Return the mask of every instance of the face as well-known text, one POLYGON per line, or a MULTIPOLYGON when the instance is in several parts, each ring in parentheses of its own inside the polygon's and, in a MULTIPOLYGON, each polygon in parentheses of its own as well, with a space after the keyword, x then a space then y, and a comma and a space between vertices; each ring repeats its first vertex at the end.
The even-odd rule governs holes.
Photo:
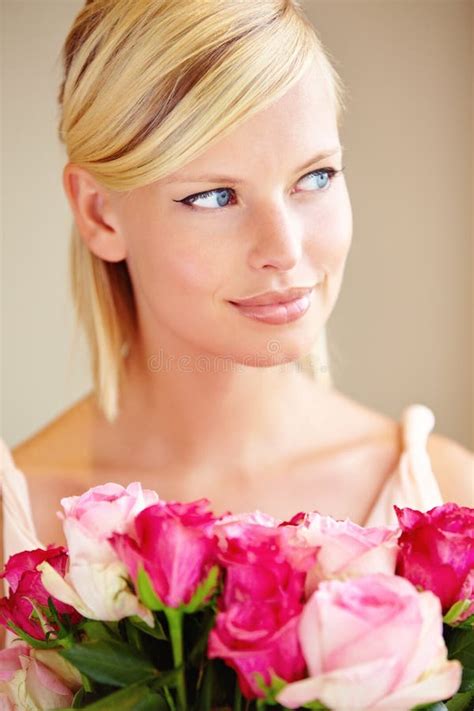
POLYGON ((135 291, 143 341, 148 355, 160 347, 166 354, 220 356, 235 362, 265 366, 297 360, 312 349, 337 300, 352 236, 352 212, 342 168, 343 164, 335 112, 322 79, 313 66, 291 90, 268 108, 259 112, 177 172, 128 194, 118 194, 114 208, 126 246, 126 257, 135 291), (313 287, 308 311, 295 320, 273 323, 251 318, 230 303, 270 291, 281 291, 294 287, 313 287))

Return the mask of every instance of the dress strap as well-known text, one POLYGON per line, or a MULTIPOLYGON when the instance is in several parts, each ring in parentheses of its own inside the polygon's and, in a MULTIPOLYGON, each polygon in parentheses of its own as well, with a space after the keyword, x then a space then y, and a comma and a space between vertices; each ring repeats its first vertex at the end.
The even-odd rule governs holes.
POLYGON ((400 489, 403 493, 404 505, 422 511, 426 511, 443 503, 441 492, 435 475, 432 469, 431 461, 427 450, 428 438, 435 425, 435 416, 431 409, 424 405, 415 403, 406 407, 402 414, 404 450, 400 460, 399 472, 400 476, 400 489))
MULTIPOLYGON (((30 550, 46 547, 38 540, 33 520, 27 483, 25 476, 16 466, 10 451, 3 439, 0 436, 0 493, 1 499, 0 504, 3 510, 3 560, 5 565, 11 555, 26 550, 30 550)), ((5 631, 5 646, 9 647, 16 638, 15 633, 10 630, 5 631)), ((4 593, 8 594, 9 584, 4 580, 4 593)))
POLYGON ((427 447, 428 437, 435 425, 435 416, 431 409, 422 404, 411 404, 403 410, 402 417, 403 433, 404 449, 412 451, 426 451, 427 447))
POLYGON ((401 413, 402 444, 402 451, 397 468, 387 480, 366 521, 364 526, 377 526, 381 525, 398 526, 398 520, 392 505, 396 504, 401 508, 407 507, 423 511, 427 511, 443 503, 442 495, 437 480, 433 471, 427 448, 428 438, 435 425, 435 416, 428 406, 416 403, 408 405, 401 413))
POLYGON ((11 453, 4 440, 0 437, 0 493, 2 498, 3 516, 3 523, 4 563, 12 555, 23 550, 31 550, 37 548, 46 548, 43 544, 38 540, 33 519, 28 489, 25 476, 15 465, 11 453))

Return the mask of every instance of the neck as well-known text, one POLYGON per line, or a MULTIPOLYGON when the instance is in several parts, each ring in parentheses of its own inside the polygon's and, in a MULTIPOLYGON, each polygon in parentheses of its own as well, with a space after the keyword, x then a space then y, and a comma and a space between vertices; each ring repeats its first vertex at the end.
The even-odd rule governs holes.
POLYGON ((162 465, 179 468, 183 472, 213 472, 231 467, 243 472, 262 471, 273 462, 295 453, 302 438, 303 426, 316 427, 314 412, 316 384, 292 364, 263 367, 250 367, 226 361, 219 367, 207 367, 203 359, 177 362, 163 356, 151 358, 138 348, 131 351, 126 361, 125 376, 120 387, 119 416, 114 426, 114 442, 120 441, 127 452, 133 452, 135 467, 146 470, 162 465))

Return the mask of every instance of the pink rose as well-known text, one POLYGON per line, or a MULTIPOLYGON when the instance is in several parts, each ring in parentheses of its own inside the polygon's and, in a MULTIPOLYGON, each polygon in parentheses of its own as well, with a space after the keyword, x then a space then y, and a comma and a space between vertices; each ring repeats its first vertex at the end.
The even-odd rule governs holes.
POLYGON ((237 514, 225 514, 217 519, 214 526, 214 531, 219 539, 225 541, 230 538, 239 537, 242 531, 245 530, 248 524, 257 525, 270 528, 276 528, 281 524, 281 520, 277 519, 272 516, 258 510, 255 511, 237 514))
MULTIPOLYGON (((0 690, 0 707, 0 711, 14 711, 14 708, 10 700, 7 695, 0 690)), ((0 681, 0 689, 2 685, 0 681)))
POLYGON ((399 542, 400 550, 397 565, 397 573, 411 581, 415 585, 433 592, 440 598, 444 613, 457 601, 470 600, 471 604, 461 617, 463 619, 474 613, 474 509, 459 506, 453 503, 447 503, 424 513, 408 508, 401 509, 394 506, 402 531, 399 542))
POLYGON ((59 514, 64 520, 64 531, 71 561, 75 563, 83 558, 89 562, 107 562, 115 558, 111 547, 107 540, 112 533, 128 533, 133 529, 134 519, 144 509, 159 502, 158 494, 150 490, 143 490, 139 482, 134 482, 125 487, 112 483, 91 488, 82 495, 63 498, 61 502, 65 514, 59 514))
POLYGON ((270 686, 274 675, 289 681, 300 678, 304 675, 305 665, 297 636, 297 627, 304 600, 304 585, 307 571, 314 563, 316 551, 306 546, 297 545, 293 527, 275 527, 242 522, 238 529, 235 522, 231 522, 228 528, 228 539, 222 537, 224 527, 218 523, 221 550, 218 558, 225 571, 224 593, 220 601, 215 627, 209 635, 208 658, 221 658, 237 672, 242 692, 247 699, 266 696, 257 683, 255 673, 261 674, 265 683, 270 686))
POLYGON ((30 650, 29 646, 20 642, 15 642, 8 648, 0 651, 0 682, 9 681, 13 677, 15 673, 21 669, 20 656, 29 656, 30 650))
POLYGON ((447 661, 447 651, 442 634, 442 617, 439 599, 430 592, 419 593, 409 581, 397 576, 378 574, 342 581, 323 581, 307 602, 300 619, 299 638, 309 673, 308 678, 288 685, 276 696, 279 703, 291 709, 318 700, 333 711, 407 711, 417 705, 438 701, 454 694, 460 686, 462 670, 459 661, 447 661))
POLYGON ((348 520, 336 520, 328 516, 323 516, 313 511, 297 521, 297 533, 308 545, 320 547, 315 565, 308 575, 306 585, 306 594, 307 598, 315 590, 321 580, 331 578, 345 578, 377 573, 394 574, 398 550, 398 531, 391 528, 380 527, 364 528, 348 520))
POLYGON ((17 707, 14 706, 10 688, 8 683, 22 668, 20 660, 20 655, 28 657, 30 649, 26 644, 16 642, 10 647, 0 651, 0 711, 16 711, 17 707))
POLYGON ((114 534, 109 540, 116 554, 127 568, 135 584, 141 566, 150 578, 155 594, 166 606, 176 608, 190 601, 199 585, 203 582, 216 562, 217 541, 211 529, 216 518, 207 509, 209 503, 205 498, 189 503, 172 502, 149 507, 136 516, 133 536, 125 534, 114 534))
POLYGON ((34 650, 23 644, 14 644, 10 647, 0 652, 0 707, 9 711, 40 711, 68 707, 72 704, 73 692, 81 688, 81 678, 79 673, 54 650, 34 650))
MULTIPOLYGON (((38 619, 33 614, 34 610, 32 600, 40 607, 48 608, 48 598, 50 594, 44 586, 41 579, 41 574, 35 567, 46 560, 58 574, 63 575, 67 565, 68 555, 64 548, 49 546, 46 550, 38 549, 19 553, 10 557, 0 578, 5 578, 10 588, 9 595, 0 599, 0 623, 9 629, 7 624, 9 620, 36 639, 45 639, 45 630, 38 619)), ((72 622, 79 622, 81 617, 74 608, 53 597, 53 601, 59 614, 70 614, 72 622)), ((47 629, 52 630, 57 629, 49 623, 47 629)))
POLYGON ((92 488, 80 496, 67 497, 61 500, 65 515, 60 514, 64 520, 63 527, 68 546, 70 563, 66 576, 59 576, 46 565, 41 565, 44 586, 62 600, 72 605, 84 615, 90 618, 110 621, 136 614, 152 626, 152 615, 139 602, 136 596, 130 592, 127 580, 127 571, 107 539, 114 533, 127 533, 133 529, 135 517, 148 506, 156 505, 159 500, 158 493, 143 489, 137 481, 125 487, 111 483, 92 488))

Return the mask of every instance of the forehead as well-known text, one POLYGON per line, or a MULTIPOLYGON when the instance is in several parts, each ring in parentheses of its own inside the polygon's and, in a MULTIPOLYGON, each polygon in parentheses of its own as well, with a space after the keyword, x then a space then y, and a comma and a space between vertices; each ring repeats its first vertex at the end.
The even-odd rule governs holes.
POLYGON ((173 179, 201 172, 212 165, 212 169, 226 171, 230 166, 244 166, 249 169, 264 164, 267 169, 271 170, 286 164, 297 165, 320 151, 338 146, 339 142, 336 111, 324 77, 314 62, 299 81, 290 88, 285 94, 270 105, 247 119, 230 133, 210 146, 206 151, 168 178, 173 179))

